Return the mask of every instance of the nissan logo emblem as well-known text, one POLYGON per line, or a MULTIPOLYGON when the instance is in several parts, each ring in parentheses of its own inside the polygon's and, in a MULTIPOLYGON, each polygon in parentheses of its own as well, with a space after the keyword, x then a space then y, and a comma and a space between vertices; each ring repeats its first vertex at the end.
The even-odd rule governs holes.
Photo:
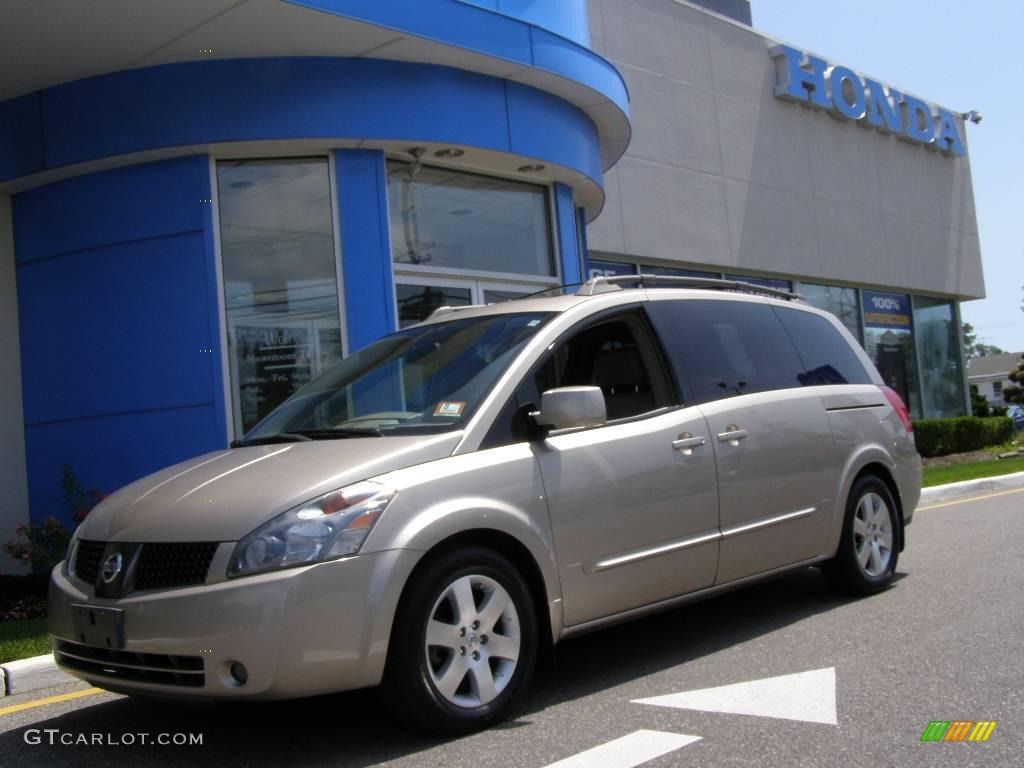
POLYGON ((112 583, 121 572, 123 565, 123 559, 122 554, 118 552, 107 557, 102 566, 102 577, 104 582, 108 584, 112 583))

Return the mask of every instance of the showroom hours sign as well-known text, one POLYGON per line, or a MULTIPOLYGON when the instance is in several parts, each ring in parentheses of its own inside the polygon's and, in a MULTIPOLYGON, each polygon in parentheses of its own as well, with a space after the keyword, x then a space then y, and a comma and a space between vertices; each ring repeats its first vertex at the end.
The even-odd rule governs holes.
POLYGON ((247 431, 296 390, 312 379, 314 362, 311 340, 311 330, 308 326, 286 327, 279 326, 267 327, 236 325, 234 329, 234 340, 237 351, 239 398, 243 429, 247 431))

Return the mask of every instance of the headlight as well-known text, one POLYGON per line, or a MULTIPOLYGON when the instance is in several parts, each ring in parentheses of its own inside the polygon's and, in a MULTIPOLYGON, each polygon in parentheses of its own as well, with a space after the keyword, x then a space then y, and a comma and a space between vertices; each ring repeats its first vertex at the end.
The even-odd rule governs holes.
POLYGON ((357 553, 374 524, 396 495, 396 491, 367 480, 327 494, 277 516, 239 541, 232 555, 227 575, 233 577, 336 558, 357 553))

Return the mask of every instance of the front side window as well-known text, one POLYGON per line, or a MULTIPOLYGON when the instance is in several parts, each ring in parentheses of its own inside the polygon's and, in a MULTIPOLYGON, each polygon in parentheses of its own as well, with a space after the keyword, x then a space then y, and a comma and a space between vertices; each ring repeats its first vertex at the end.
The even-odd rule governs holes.
POLYGON ((410 328, 380 339, 348 357, 298 391, 245 437, 244 443, 296 436, 323 440, 355 434, 390 435, 445 431, 462 428, 525 344, 551 316, 546 313, 517 313, 458 319, 410 328))
POLYGON ((398 268, 404 265, 519 274, 547 277, 556 275, 551 240, 547 192, 543 186, 437 168, 421 167, 413 174, 413 166, 401 163, 388 163, 388 194, 392 258, 398 268))
POLYGON ((217 164, 219 208, 225 302, 235 433, 243 434, 295 391, 338 360, 342 353, 331 196, 327 158, 222 161, 217 164))
POLYGON ((559 343, 536 372, 534 382, 538 395, 550 389, 572 386, 598 386, 604 394, 608 420, 613 420, 637 416, 668 405, 670 396, 654 351, 638 316, 630 315, 597 323, 559 343))

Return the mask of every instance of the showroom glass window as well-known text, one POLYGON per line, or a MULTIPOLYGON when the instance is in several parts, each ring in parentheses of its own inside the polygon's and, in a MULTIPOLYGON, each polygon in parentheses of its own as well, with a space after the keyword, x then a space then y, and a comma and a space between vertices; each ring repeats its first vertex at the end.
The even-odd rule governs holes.
POLYGON ((542 185, 399 162, 388 163, 388 199, 390 242, 395 278, 396 320, 400 329, 425 319, 438 307, 497 302, 524 295, 558 283, 551 232, 548 189, 542 185))
POLYGON ((965 407, 959 336, 952 302, 919 296, 913 298, 914 320, 919 358, 919 366, 923 403, 923 415, 927 418, 939 418, 965 415, 965 407))
POLYGON ((217 164, 220 228, 227 328, 235 433, 244 434, 299 387, 341 358, 342 350, 329 166, 326 158, 221 161, 217 164))
POLYGON ((837 317, 856 339, 861 340, 860 313, 856 289, 850 288, 800 282, 797 292, 811 305, 831 313, 837 317))
POLYGON ((898 393, 909 408, 914 418, 922 418, 921 404, 918 395, 916 357, 914 343, 914 329, 909 295, 866 290, 861 290, 861 296, 864 330, 864 346, 886 384, 898 393))

